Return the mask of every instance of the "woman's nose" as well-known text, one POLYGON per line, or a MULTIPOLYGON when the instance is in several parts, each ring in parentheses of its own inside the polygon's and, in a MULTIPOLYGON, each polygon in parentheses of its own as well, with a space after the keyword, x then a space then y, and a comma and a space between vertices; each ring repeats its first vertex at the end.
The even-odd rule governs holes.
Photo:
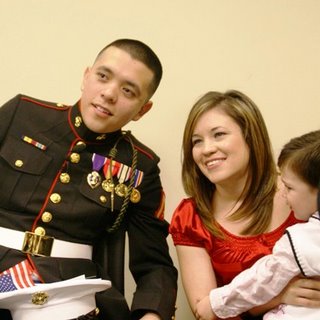
POLYGON ((217 151, 217 147, 215 143, 211 141, 204 141, 203 146, 203 152, 206 154, 215 153, 217 151))

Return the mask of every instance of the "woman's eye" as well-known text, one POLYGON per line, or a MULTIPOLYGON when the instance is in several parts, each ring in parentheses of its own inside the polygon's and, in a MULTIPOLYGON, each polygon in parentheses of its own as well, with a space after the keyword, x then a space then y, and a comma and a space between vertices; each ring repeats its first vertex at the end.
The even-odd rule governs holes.
POLYGON ((225 132, 215 132, 214 135, 215 138, 217 138, 221 137, 225 135, 225 132))
POLYGON ((200 143, 202 141, 199 139, 194 139, 196 140, 192 140, 192 146, 196 146, 195 145, 200 143))

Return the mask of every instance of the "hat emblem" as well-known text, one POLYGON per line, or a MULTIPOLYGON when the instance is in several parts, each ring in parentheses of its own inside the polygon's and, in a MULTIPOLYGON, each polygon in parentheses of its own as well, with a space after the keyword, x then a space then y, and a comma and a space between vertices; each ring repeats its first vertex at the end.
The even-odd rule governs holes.
POLYGON ((46 303, 47 303, 48 299, 48 294, 46 292, 40 291, 41 292, 37 292, 33 294, 32 295, 32 303, 36 305, 42 305, 46 303))

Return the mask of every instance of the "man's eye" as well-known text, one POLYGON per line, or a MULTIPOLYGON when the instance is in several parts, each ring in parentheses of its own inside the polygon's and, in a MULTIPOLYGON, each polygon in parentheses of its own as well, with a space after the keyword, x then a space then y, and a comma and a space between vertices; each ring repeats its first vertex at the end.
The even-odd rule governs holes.
POLYGON ((103 80, 107 79, 107 75, 105 73, 99 72, 97 74, 99 78, 103 80))
POLYGON ((130 89, 125 87, 122 88, 124 89, 122 89, 126 96, 133 97, 134 96, 134 92, 130 89))

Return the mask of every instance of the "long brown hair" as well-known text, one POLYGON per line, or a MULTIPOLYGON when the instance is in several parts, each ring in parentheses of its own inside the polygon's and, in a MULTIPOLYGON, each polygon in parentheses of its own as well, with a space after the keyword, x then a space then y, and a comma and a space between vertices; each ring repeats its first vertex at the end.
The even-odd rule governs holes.
POLYGON ((215 185, 204 176, 194 161, 192 154, 192 136, 199 117, 205 112, 215 107, 219 107, 239 125, 250 152, 250 158, 248 166, 248 176, 246 185, 242 193, 243 201, 240 207, 232 214, 231 219, 236 220, 249 219, 250 223, 242 232, 242 234, 258 234, 267 230, 271 220, 273 201, 277 186, 277 172, 270 140, 264 120, 257 106, 251 99, 241 92, 235 90, 231 90, 224 93, 216 92, 211 91, 202 96, 194 105, 190 112, 184 129, 182 153, 182 181, 186 194, 194 199, 199 214, 204 224, 209 231, 216 236, 222 236, 215 222, 212 210, 212 199, 215 189, 215 185))

